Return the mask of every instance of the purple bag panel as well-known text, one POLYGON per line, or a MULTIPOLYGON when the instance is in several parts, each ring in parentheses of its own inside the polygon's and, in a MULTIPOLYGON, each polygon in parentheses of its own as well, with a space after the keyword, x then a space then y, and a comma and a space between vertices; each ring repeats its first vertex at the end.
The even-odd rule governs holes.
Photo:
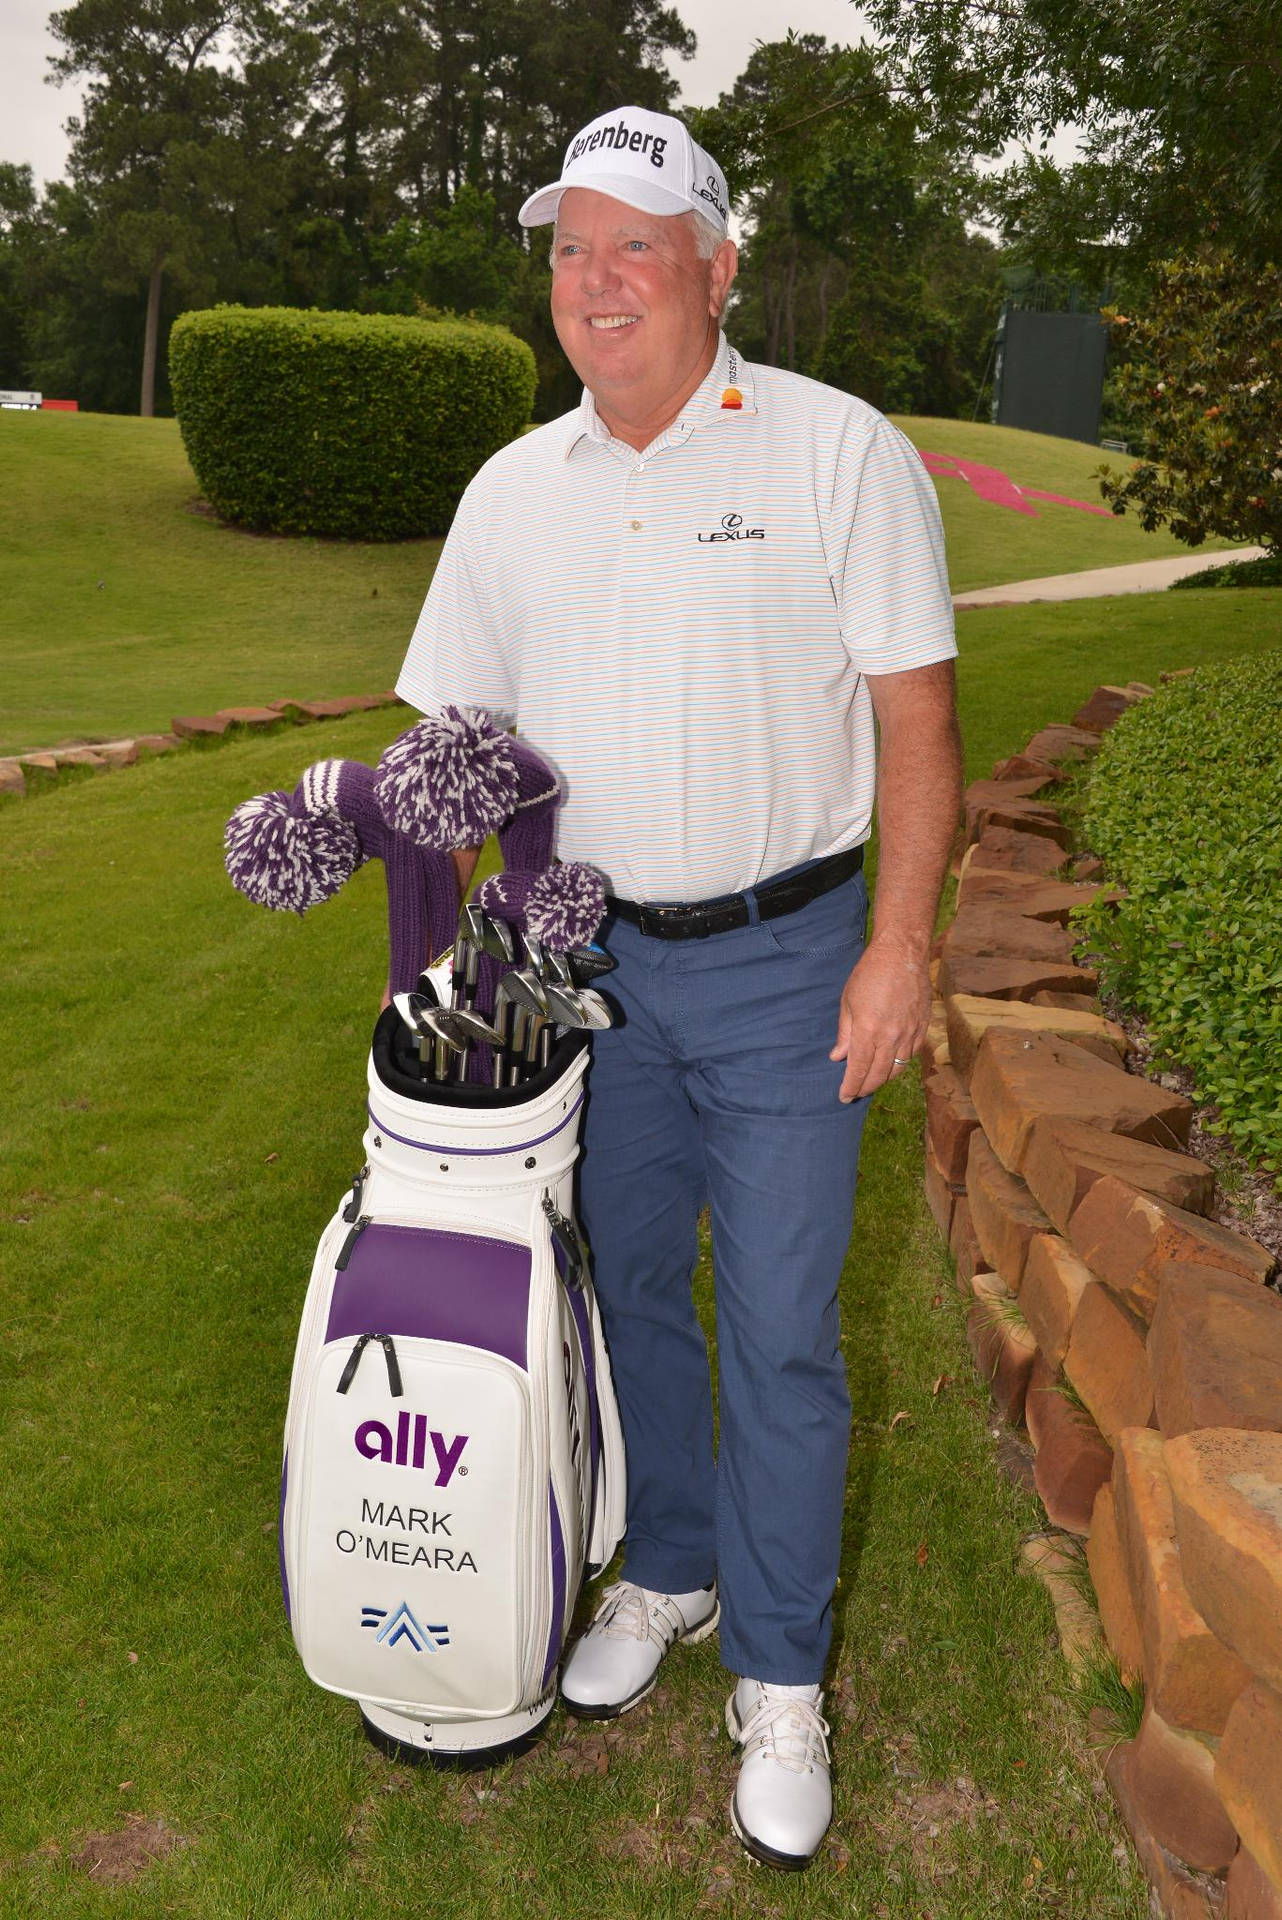
POLYGON ((552 1618, 543 1681, 545 1687, 556 1667, 561 1650, 564 1627, 564 1614, 566 1595, 566 1559, 562 1527, 554 1493, 549 1481, 550 1556, 552 1579, 552 1618))
POLYGON ((327 1343, 373 1331, 395 1336, 420 1337, 471 1346, 497 1354, 526 1369, 531 1254, 530 1247, 468 1233, 370 1222, 353 1243, 345 1270, 336 1275, 325 1339, 327 1343))

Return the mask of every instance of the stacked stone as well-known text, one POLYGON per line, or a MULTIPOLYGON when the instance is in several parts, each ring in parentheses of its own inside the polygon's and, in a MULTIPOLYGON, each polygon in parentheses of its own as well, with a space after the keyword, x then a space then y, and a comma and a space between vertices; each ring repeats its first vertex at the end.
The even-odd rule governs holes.
POLYGON ((168 734, 149 733, 114 741, 50 748, 0 758, 0 794, 26 795, 28 769, 52 775, 72 766, 102 771, 134 765, 143 753, 158 755, 198 739, 224 738, 232 729, 259 729, 275 727, 285 721, 300 724, 403 703, 394 691, 370 695, 353 695, 324 700, 277 699, 264 707, 235 707, 210 714, 174 717, 168 734))
POLYGON ((1181 1920, 1212 1913, 1230 1920, 1282 1920, 1282 1309, 1269 1250, 1211 1220, 1214 1172, 1190 1153, 1191 1103, 1127 1070, 1128 1039, 1100 1010, 1094 972, 1074 962, 1068 913, 1102 891, 1065 872, 1071 840, 1046 793, 1148 687, 1099 688, 1069 727, 1049 727, 967 792, 956 916, 939 942, 936 1004, 922 1059, 927 1114, 925 1187, 932 1212, 955 1257, 958 1287, 969 1297, 968 1343, 1004 1419, 1028 1426, 1036 1488, 1054 1526, 1084 1539, 1104 1635, 1124 1675, 1144 1679, 1146 1706, 1139 1735, 1110 1754, 1107 1775, 1164 1912, 1181 1920))

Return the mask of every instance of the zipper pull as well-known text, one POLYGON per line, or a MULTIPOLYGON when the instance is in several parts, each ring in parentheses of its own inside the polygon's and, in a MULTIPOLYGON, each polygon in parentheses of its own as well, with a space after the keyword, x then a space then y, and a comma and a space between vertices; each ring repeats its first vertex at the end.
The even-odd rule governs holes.
POLYGON ((337 1392, 341 1394, 347 1393, 355 1376, 365 1349, 370 1342, 380 1344, 384 1351, 388 1377, 389 1392, 394 1397, 403 1397, 403 1384, 398 1359, 392 1337, 386 1334, 366 1333, 359 1337, 352 1350, 337 1387, 337 1392))
POLYGON ((587 1267, 581 1243, 570 1221, 557 1208, 549 1192, 544 1191, 541 1204, 554 1240, 561 1250, 566 1260, 566 1285, 576 1290, 582 1287, 587 1273, 587 1267))
POLYGON ((367 1162, 353 1181, 351 1195, 342 1210, 342 1218, 349 1223, 354 1223, 360 1215, 364 1184, 369 1175, 370 1169, 367 1162))
POLYGON ((351 1227, 335 1262, 335 1272, 342 1272, 346 1270, 356 1243, 362 1233, 371 1223, 369 1216, 360 1216, 351 1227))

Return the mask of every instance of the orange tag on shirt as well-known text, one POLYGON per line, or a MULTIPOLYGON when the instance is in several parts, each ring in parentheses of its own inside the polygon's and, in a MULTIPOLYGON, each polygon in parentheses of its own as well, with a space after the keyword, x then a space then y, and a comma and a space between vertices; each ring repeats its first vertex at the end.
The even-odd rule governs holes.
POLYGON ((724 390, 721 405, 722 410, 738 410, 742 408, 742 393, 737 387, 729 386, 724 390))

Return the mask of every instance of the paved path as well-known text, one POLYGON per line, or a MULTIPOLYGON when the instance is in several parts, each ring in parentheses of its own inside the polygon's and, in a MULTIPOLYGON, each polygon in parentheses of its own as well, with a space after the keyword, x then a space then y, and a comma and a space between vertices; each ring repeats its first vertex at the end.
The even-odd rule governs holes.
POLYGON ((1163 590, 1177 578, 1215 565, 1240 562, 1264 556, 1264 548, 1254 547, 1220 551, 1205 551, 1113 567, 1012 582, 955 595, 952 601, 955 609, 1046 601, 1059 601, 1163 590))

